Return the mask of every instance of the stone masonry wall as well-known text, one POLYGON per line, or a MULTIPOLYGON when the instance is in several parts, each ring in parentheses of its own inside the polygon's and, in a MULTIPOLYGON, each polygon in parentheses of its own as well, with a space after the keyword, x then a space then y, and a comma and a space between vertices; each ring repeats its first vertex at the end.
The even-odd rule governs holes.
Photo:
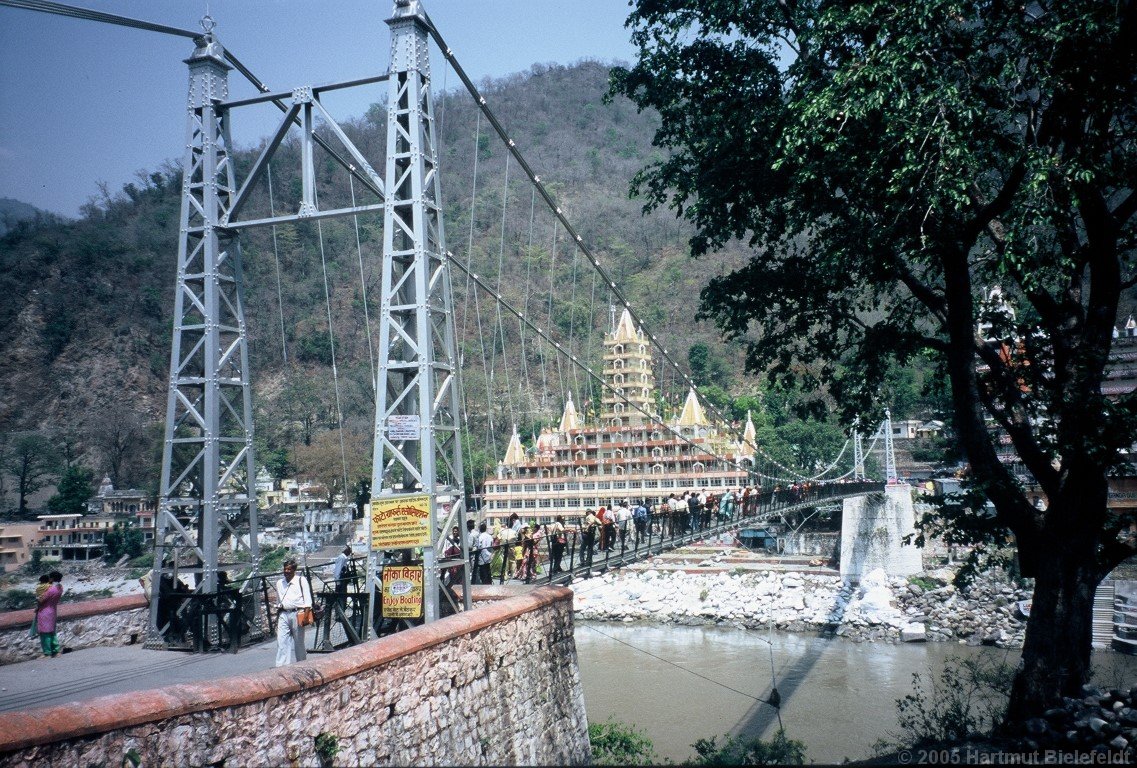
MULTIPOLYGON (((124 646, 144 641, 148 621, 147 602, 142 594, 130 596, 92 600, 79 603, 60 604, 57 622, 57 636, 62 647, 73 650, 97 646, 124 646)), ((22 610, 0 614, 0 665, 28 660, 39 656, 41 652, 39 639, 28 636, 35 610, 22 610)))
POLYGON ((566 588, 546 587, 477 606, 473 610, 326 656, 289 666, 213 681, 95 699, 87 703, 0 714, 0 767, 118 765, 129 749, 136 749, 146 766, 192 766, 219 764, 250 766, 308 766, 321 764, 314 743, 320 733, 335 735, 340 749, 334 765, 587 765, 592 761, 573 633, 572 592, 566 588))

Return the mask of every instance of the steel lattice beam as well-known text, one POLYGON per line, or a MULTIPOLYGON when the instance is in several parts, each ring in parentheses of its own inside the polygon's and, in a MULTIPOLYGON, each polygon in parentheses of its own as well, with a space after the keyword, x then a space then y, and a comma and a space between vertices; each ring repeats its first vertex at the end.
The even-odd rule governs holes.
POLYGON ((213 592, 217 589, 218 545, 226 533, 236 533, 235 522, 247 520, 250 552, 254 564, 258 559, 256 501, 252 486, 255 476, 251 395, 239 241, 222 227, 236 192, 227 120, 217 105, 227 97, 229 67, 223 49, 208 29, 187 61, 190 75, 172 348, 156 532, 149 642, 163 645, 157 599, 164 580, 188 573, 195 575, 198 591, 213 592))
POLYGON ((469 608, 469 582, 460 433, 459 365, 457 356, 450 273, 446 255, 434 116, 430 85, 429 26, 417 0, 399 0, 391 19, 392 49, 389 82, 380 340, 372 483, 373 497, 422 492, 431 498, 429 522, 435 545, 424 549, 425 585, 425 620, 431 621, 439 617, 439 553, 444 535, 456 520, 463 535, 464 608, 469 608), (391 436, 392 416, 417 427, 417 440, 391 436), (439 526, 443 499, 450 498, 451 512, 439 526))

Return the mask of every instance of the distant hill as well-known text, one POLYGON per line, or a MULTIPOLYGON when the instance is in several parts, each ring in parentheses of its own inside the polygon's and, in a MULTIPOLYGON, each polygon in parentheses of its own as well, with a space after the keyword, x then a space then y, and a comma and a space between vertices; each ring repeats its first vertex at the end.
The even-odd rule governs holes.
POLYGON ((0 238, 14 229, 21 222, 33 222, 37 220, 49 219, 55 221, 59 220, 58 216, 41 210, 29 204, 10 198, 0 197, 0 238))
MULTIPOLYGON (((81 451, 92 452, 101 435, 126 412, 151 425, 163 419, 167 388, 180 200, 180 172, 164 168, 73 221, 63 221, 15 201, 2 201, 4 216, 27 222, 0 242, 0 433, 49 427, 77 434, 81 451)), ((686 254, 690 228, 665 211, 642 217, 640 201, 628 199, 630 178, 658 151, 650 145, 658 119, 621 99, 605 105, 608 66, 586 61, 572 66, 545 66, 479 86, 493 109, 591 248, 673 355, 683 362, 692 343, 709 344, 735 383, 742 368, 741 354, 724 347, 709 324, 692 322, 701 286, 744 256, 742 247, 693 263, 686 254)), ((377 331, 381 216, 350 218, 251 231, 242 236, 247 314, 262 456, 336 422, 321 251, 327 261, 334 343, 345 422, 367 433, 373 415, 371 375, 359 272, 363 261, 373 333, 377 331)), ((607 325, 609 294, 559 232, 554 252, 552 219, 538 211, 531 220, 531 191, 513 162, 504 217, 502 207, 506 153, 464 92, 447 94, 435 108, 441 131, 441 172, 449 247, 518 306, 525 306, 567 338, 602 334, 607 325), (547 318, 550 292, 559 299, 552 316, 547 318), (476 185, 473 147, 478 146, 476 185)), ((460 316, 469 328, 460 341, 470 369, 464 384, 477 419, 494 403, 499 425, 517 419, 525 436, 560 414, 560 383, 550 376, 548 402, 519 404, 511 414, 501 396, 487 390, 481 346, 462 275, 453 273, 460 316)), ((298 146, 286 143, 283 156, 273 166, 274 199, 264 191, 248 205, 248 217, 297 208, 299 197, 298 146)), ((379 107, 343 128, 382 174, 386 118, 379 107)), ((541 363, 531 339, 522 360, 516 322, 503 324, 507 353, 498 353, 498 378, 534 376, 541 363)), ((317 170, 321 205, 350 202, 344 173, 329 162, 317 170)), ((672 375, 661 382, 681 396, 682 385, 672 375)), ((255 155, 239 154, 236 167, 248 169, 255 155)), ((559 380, 572 386, 572 370, 559 380)), ((599 360, 599 337, 591 354, 599 360)))

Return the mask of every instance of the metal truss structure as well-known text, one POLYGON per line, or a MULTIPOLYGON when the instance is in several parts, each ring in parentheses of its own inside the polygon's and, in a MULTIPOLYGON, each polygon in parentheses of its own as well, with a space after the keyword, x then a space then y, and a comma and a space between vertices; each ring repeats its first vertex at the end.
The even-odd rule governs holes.
MULTIPOLYGON (((465 566, 464 609, 470 606, 460 419, 460 368, 457 353, 450 273, 446 256, 435 126, 430 78, 429 23, 417 0, 398 0, 393 17, 388 20, 392 36, 391 63, 388 81, 387 158, 378 379, 374 438, 373 497, 423 493, 429 497, 429 529, 434 545, 423 547, 425 621, 440 617, 440 567, 465 566), (441 553, 445 535, 457 523, 462 533, 462 558, 441 562, 441 553)), ((454 600, 448 591, 442 599, 454 600)))
POLYGON ((249 490, 255 474, 251 394, 239 241, 220 225, 229 212, 236 189, 228 124, 219 105, 228 96, 228 66, 223 51, 208 27, 188 61, 190 76, 174 317, 167 410, 157 517, 149 642, 162 643, 158 595, 184 573, 193 574, 199 591, 213 592, 217 590, 218 546, 227 534, 239 543, 238 527, 247 527, 247 547, 254 563, 258 558, 255 493, 249 490))
MULTIPOLYGON (((388 75, 276 94, 250 76, 263 95, 238 101, 227 101, 231 61, 207 23, 188 62, 190 76, 177 281, 148 643, 165 646, 158 596, 184 574, 192 574, 199 594, 217 591, 220 544, 228 535, 235 548, 246 548, 255 576, 259 568, 251 390, 238 232, 244 228, 384 211, 383 290, 373 489, 380 494, 415 492, 430 495, 430 531, 446 531, 454 523, 466 530, 459 411, 459 377, 449 271, 445 256, 427 42, 428 21, 416 1, 398 0, 393 18, 391 68, 388 75), (382 180, 321 104, 322 92, 382 81, 389 81, 386 181, 382 180), (248 220, 239 218, 286 136, 299 128, 301 197, 293 212, 248 220), (275 103, 284 114, 278 127, 238 189, 228 133, 232 109, 265 102, 275 103), (317 149, 322 149, 379 201, 321 211, 316 195, 317 149), (413 419, 420 427, 412 439, 388 440, 385 430, 392 415, 413 419), (316 134, 317 122, 330 136, 316 134), (445 507, 445 527, 437 525, 445 507)), ((469 608, 469 567, 464 536, 463 558, 440 562, 443 534, 424 549, 426 621, 438 618, 439 566, 462 568, 464 608, 469 608)))
POLYGON ((895 484, 898 480, 894 444, 894 440, 890 410, 886 409, 884 420, 880 428, 883 431, 884 443, 885 482, 889 484, 895 484))

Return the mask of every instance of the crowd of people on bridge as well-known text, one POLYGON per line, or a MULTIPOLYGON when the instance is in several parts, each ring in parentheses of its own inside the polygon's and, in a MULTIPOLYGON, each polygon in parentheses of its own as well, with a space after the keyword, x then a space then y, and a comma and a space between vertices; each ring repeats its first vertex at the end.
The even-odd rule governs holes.
MULTIPOLYGON (((598 556, 618 555, 656 541, 708 531, 718 525, 758 516, 761 511, 811 502, 820 498, 820 483, 801 482, 764 489, 760 486, 727 489, 720 493, 704 491, 686 491, 652 499, 612 501, 569 521, 561 514, 543 522, 524 522, 516 512, 504 522, 467 520, 472 584, 504 583, 515 579, 528 582, 540 577, 552 577, 574 567, 591 567, 598 556)), ((460 551, 460 542, 455 529, 452 553, 460 551)), ((455 569, 456 578, 460 578, 460 569, 455 569)))
MULTIPOLYGON (((802 483, 765 491, 760 486, 729 489, 722 492, 686 491, 654 499, 618 500, 595 509, 586 509, 583 515, 569 522, 561 514, 548 521, 526 523, 515 512, 504 523, 484 521, 475 529, 474 520, 467 520, 472 580, 475 584, 503 583, 513 579, 529 582, 540 576, 555 576, 569 568, 580 566, 590 567, 598 555, 637 549, 648 541, 699 533, 725 522, 756 516, 763 507, 809 501, 815 494, 816 484, 802 483)), ((460 546, 455 534, 454 552, 460 546)))

